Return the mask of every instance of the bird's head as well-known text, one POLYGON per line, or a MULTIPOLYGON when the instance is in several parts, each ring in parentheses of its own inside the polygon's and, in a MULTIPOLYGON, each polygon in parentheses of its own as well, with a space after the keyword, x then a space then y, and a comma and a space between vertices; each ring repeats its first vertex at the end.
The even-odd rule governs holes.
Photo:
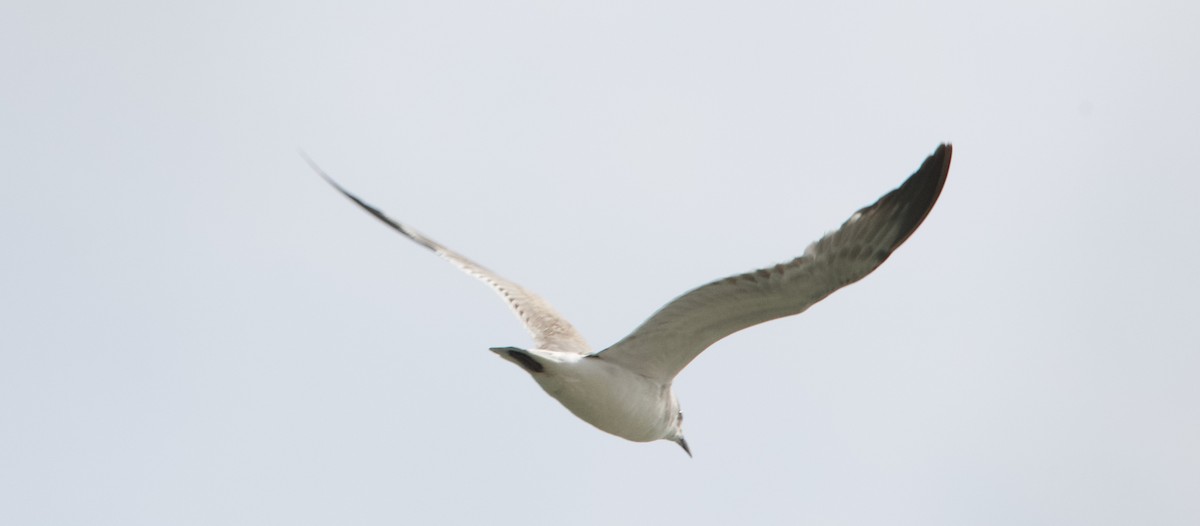
POLYGON ((676 443, 691 457, 692 455, 689 447, 684 437, 682 426, 683 420, 683 412, 676 406, 674 420, 670 428, 668 436, 665 438, 676 443))

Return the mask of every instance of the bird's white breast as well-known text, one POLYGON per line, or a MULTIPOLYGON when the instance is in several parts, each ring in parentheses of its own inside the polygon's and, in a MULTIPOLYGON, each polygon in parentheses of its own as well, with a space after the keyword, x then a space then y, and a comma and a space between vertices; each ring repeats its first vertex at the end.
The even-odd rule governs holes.
POLYGON ((678 411, 678 405, 670 391, 670 385, 661 384, 597 357, 588 357, 577 360, 547 363, 545 372, 533 375, 541 387, 579 418, 606 432, 637 442, 647 442, 666 438, 678 411))

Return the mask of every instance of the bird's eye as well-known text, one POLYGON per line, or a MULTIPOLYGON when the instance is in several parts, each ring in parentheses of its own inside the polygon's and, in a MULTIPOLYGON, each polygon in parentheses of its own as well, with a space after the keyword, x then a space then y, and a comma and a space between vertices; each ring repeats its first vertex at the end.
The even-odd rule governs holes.
POLYGON ((683 412, 679 410, 677 418, 677 422, 681 424, 683 420, 683 412))

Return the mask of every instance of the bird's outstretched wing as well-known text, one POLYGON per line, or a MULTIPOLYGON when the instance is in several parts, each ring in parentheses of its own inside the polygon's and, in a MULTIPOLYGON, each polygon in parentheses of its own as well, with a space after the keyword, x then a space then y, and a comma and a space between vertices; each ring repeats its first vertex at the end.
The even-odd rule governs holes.
POLYGON ((950 145, 943 144, 898 188, 885 195, 873 204, 856 212, 836 231, 830 233, 808 247, 803 255, 789 262, 716 281, 693 290, 667 304, 621 341, 601 352, 599 356, 651 378, 667 383, 708 346, 733 333, 763 322, 800 313, 835 291, 864 277, 880 265, 922 222, 939 196, 948 172, 952 150, 950 145))
POLYGON ((302 152, 301 154, 314 171, 337 190, 373 216, 408 238, 429 249, 471 275, 490 285, 505 300, 525 326, 538 348, 586 355, 592 352, 587 343, 570 323, 565 319, 545 300, 467 258, 387 216, 380 210, 366 203, 343 188, 302 152))

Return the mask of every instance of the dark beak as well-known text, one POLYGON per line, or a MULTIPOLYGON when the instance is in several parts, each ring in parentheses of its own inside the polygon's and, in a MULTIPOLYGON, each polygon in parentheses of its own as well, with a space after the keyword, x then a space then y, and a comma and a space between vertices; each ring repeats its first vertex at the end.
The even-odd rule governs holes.
POLYGON ((685 439, 681 437, 675 442, 680 445, 683 449, 689 456, 689 458, 692 458, 692 455, 685 439))

